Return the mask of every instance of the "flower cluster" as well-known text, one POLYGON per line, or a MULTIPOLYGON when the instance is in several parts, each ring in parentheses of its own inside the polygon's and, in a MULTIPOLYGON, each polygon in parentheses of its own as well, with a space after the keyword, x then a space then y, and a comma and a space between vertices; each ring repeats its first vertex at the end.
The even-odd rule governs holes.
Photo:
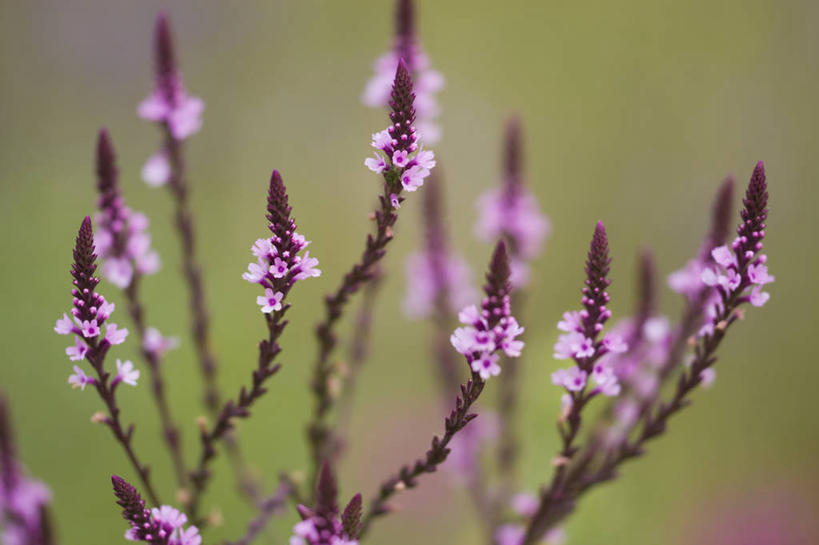
POLYGON ((248 271, 243 274, 242 278, 252 283, 261 285, 265 290, 264 295, 257 297, 257 303, 264 314, 282 310, 283 300, 296 281, 320 276, 321 271, 315 268, 318 264, 318 260, 309 256, 309 251, 305 251, 303 256, 298 254, 311 243, 296 231, 296 223, 290 216, 291 208, 288 204, 288 199, 283 181, 278 171, 274 170, 272 174, 268 196, 268 214, 269 228, 272 233, 271 237, 256 240, 251 250, 257 261, 248 265, 248 271))
POLYGON ((96 250, 102 262, 101 273, 104 278, 121 289, 127 288, 131 283, 135 274, 146 275, 155 273, 159 268, 159 255, 151 249, 151 236, 147 233, 148 219, 144 214, 130 210, 125 204, 118 182, 118 176, 113 149, 108 133, 104 128, 99 134, 97 148, 97 168, 99 199, 98 204, 100 211, 95 218, 97 229, 95 240, 96 250))
POLYGON ((45 484, 30 477, 16 456, 14 441, 12 434, 10 418, 4 397, 0 396, 0 543, 7 545, 25 545, 47 543, 44 535, 48 530, 48 522, 45 511, 51 500, 51 492, 45 484))
POLYGON ((357 536, 360 530, 361 502, 361 495, 355 495, 339 518, 337 500, 338 493, 335 476, 329 465, 325 464, 318 478, 316 497, 316 505, 313 510, 301 505, 297 507, 302 520, 293 527, 293 535, 289 541, 289 545, 358 545, 357 536))
POLYGON ((551 225, 548 217, 543 214, 535 197, 523 183, 522 168, 522 132, 519 120, 513 118, 507 124, 504 153, 503 180, 501 187, 492 189, 480 196, 477 202, 478 220, 475 226, 475 232, 481 240, 492 241, 505 236, 510 242, 511 272, 511 280, 513 287, 521 287, 527 284, 529 279, 529 262, 540 254, 544 242, 551 232, 551 225))
MULTIPOLYGON (((73 305, 70 318, 66 312, 56 323, 55 332, 62 335, 74 335, 74 344, 65 349, 70 361, 80 361, 85 359, 91 347, 105 350, 108 346, 122 344, 128 335, 128 329, 121 329, 114 323, 106 323, 116 307, 113 303, 107 302, 103 296, 95 291, 99 279, 93 275, 96 270, 93 233, 90 218, 86 217, 79 231, 74 252, 74 263, 72 267, 73 285, 73 305), (105 334, 100 333, 105 325, 105 334)), ((87 384, 93 384, 95 380, 86 376, 75 365, 75 374, 68 380, 74 387, 83 387, 87 384)), ((130 367, 124 364, 117 376, 118 380, 128 384, 135 383, 135 378, 130 367)))
POLYGON ((714 248, 711 252, 713 263, 705 267, 700 274, 701 282, 715 291, 706 308, 706 322, 698 333, 702 336, 713 335, 715 328, 722 325, 716 321, 729 302, 734 305, 747 302, 756 307, 762 307, 769 299, 771 295, 763 290, 764 286, 774 281, 774 277, 768 273, 767 256, 761 253, 766 226, 768 197, 763 163, 759 162, 755 168, 743 202, 744 207, 741 213, 742 222, 737 229, 737 236, 729 247, 725 245, 714 248))
POLYGON ((570 394, 585 391, 588 377, 592 376, 597 386, 592 392, 615 397, 620 391, 620 384, 608 358, 602 358, 607 354, 612 353, 617 354, 625 352, 628 348, 627 344, 621 336, 615 333, 608 333, 598 340, 598 336, 612 313, 607 307, 610 298, 606 290, 610 283, 607 277, 609 270, 608 242, 602 221, 597 223, 586 265, 587 278, 582 292, 583 296, 581 300, 585 310, 565 312, 557 327, 563 332, 554 347, 554 358, 559 359, 574 359, 576 366, 566 369, 559 369, 551 375, 553 384, 564 387, 570 394))
POLYGON ((132 541, 143 541, 157 545, 201 545, 202 539, 196 526, 191 525, 186 528, 187 516, 171 506, 163 505, 159 508, 147 509, 144 500, 134 487, 118 476, 112 476, 112 481, 115 494, 118 499, 117 503, 123 508, 123 517, 129 522, 131 527, 125 532, 125 539, 132 541))
POLYGON ((417 126, 418 133, 428 144, 436 144, 440 139, 442 129, 433 121, 440 113, 440 108, 435 95, 444 87, 444 78, 441 73, 430 68, 429 60, 417 40, 415 25, 415 13, 413 0, 399 0, 396 12, 396 34, 394 48, 378 58, 374 64, 374 74, 367 83, 362 96, 364 104, 371 107, 382 107, 388 105, 394 75, 401 59, 406 63, 415 81, 415 107, 418 119, 417 126))
POLYGON ((415 118, 413 82, 406 64, 403 60, 398 63, 392 87, 390 105, 391 109, 390 116, 392 124, 386 129, 372 135, 372 145, 377 151, 374 158, 365 159, 365 165, 374 172, 383 173, 393 192, 390 197, 393 208, 398 208, 400 204, 399 194, 403 190, 413 192, 422 186, 430 171, 436 164, 434 153, 419 146, 417 133, 414 124, 415 118))
MULTIPOLYGON (((525 526, 520 523, 511 522, 499 526, 494 535, 495 545, 522 545, 525 536, 526 530, 525 526)), ((530 493, 523 492, 512 497, 510 502, 512 510, 517 517, 524 520, 532 518, 535 514, 538 508, 538 500, 536 496, 530 493)), ((558 527, 547 532, 539 543, 542 545, 562 545, 566 540, 565 532, 562 528, 558 527)))
MULTIPOLYGON (((155 88, 149 96, 139 104, 138 114, 143 119, 161 124, 167 129, 169 135, 176 141, 183 141, 200 130, 202 123, 201 116, 205 104, 200 98, 188 95, 186 91, 176 64, 169 24, 165 16, 161 14, 157 21, 155 38, 156 74, 155 88)), ((169 182, 171 175, 171 167, 167 150, 163 148, 149 158, 142 170, 143 177, 148 185, 159 186, 169 182)))
POLYGON ((516 338, 523 333, 524 329, 511 314, 508 279, 509 273, 509 262, 505 243, 499 242, 487 278, 488 283, 484 288, 486 295, 481 304, 481 309, 474 305, 464 308, 459 314, 458 319, 466 326, 457 328, 451 336, 450 340, 455 349, 466 357, 472 370, 485 380, 500 373, 501 368, 497 361, 501 358, 497 352, 502 351, 509 357, 519 357, 525 344, 516 338))

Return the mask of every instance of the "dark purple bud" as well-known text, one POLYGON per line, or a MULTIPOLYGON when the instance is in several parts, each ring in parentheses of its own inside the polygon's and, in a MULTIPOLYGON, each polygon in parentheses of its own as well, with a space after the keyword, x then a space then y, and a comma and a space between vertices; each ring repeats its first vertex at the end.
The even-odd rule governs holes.
POLYGON ((157 18, 155 29, 155 62, 158 80, 161 81, 174 75, 177 70, 171 30, 169 21, 165 13, 160 13, 157 18))
POLYGON ((355 495, 344 509, 341 519, 344 532, 349 539, 357 539, 361 528, 362 504, 362 497, 360 493, 355 495))
POLYGON ((413 151, 416 138, 413 124, 415 120, 413 81, 404 59, 400 59, 397 68, 391 93, 390 105, 391 111, 389 115, 392 122, 389 132, 396 144, 392 147, 396 150, 413 151))
POLYGON ((509 280, 510 274, 510 265, 506 242, 502 239, 497 243, 492 256, 487 274, 484 289, 486 296, 482 304, 483 310, 488 311, 489 315, 488 319, 490 328, 496 326, 501 317, 508 315, 509 295, 511 288, 509 280))
POLYGON ((122 517, 131 523, 132 530, 139 541, 145 541, 157 545, 167 544, 169 536, 160 537, 160 524, 153 519, 150 512, 146 507, 144 500, 135 488, 119 476, 113 475, 111 479, 117 503, 122 509, 122 517))
POLYGON ((118 171, 116 166, 115 155, 109 134, 106 128, 101 128, 98 134, 96 153, 96 162, 97 188, 100 195, 99 204, 99 209, 104 210, 109 209, 115 205, 120 193, 118 185, 118 171))
POLYGON ((8 412, 7 401, 4 395, 0 395, 0 477, 4 491, 14 490, 16 478, 16 456, 10 417, 8 412))
POLYGON ((523 150, 522 147, 522 124, 519 116, 512 116, 507 120, 504 144, 503 163, 503 178, 508 188, 511 189, 519 185, 522 181, 523 150))
POLYGON ((397 0, 395 16, 395 23, 396 43, 395 48, 398 56, 406 61, 411 71, 415 68, 414 64, 416 34, 415 23, 415 8, 413 0, 397 0))
POLYGON ((586 308, 587 314, 583 319, 586 336, 594 339, 599 331, 594 326, 605 323, 610 313, 604 309, 610 299, 606 290, 610 283, 608 276, 611 260, 609 256, 608 239, 603 223, 599 220, 596 225, 587 258, 585 270, 586 274, 585 286, 582 290, 584 307, 586 308))
POLYGON ((337 498, 338 492, 335 474, 329 462, 325 462, 322 466, 317 485, 316 502, 315 510, 318 515, 329 518, 333 516, 338 512, 337 498))
POLYGON ((743 203, 743 209, 740 213, 742 221, 737 230, 738 240, 738 245, 735 249, 740 267, 744 266, 754 255, 762 249, 762 241, 765 236, 766 222, 768 211, 767 205, 768 197, 766 178, 764 164, 761 160, 756 166, 750 180, 743 203))
POLYGON ((638 298, 637 303, 636 316, 635 320, 639 328, 650 317, 655 313, 657 304, 657 296, 658 288, 656 267, 653 253, 649 248, 644 248, 639 256, 637 281, 638 279, 637 290, 638 298))
POLYGON ((289 226, 291 209, 288 203, 288 197, 283 180, 278 170, 273 170, 270 182, 267 201, 267 218, 272 226, 289 226))

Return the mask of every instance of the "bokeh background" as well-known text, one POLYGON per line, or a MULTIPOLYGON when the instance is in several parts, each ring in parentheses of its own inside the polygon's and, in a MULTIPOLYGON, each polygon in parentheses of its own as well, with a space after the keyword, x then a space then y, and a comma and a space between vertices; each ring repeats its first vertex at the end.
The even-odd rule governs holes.
MULTIPOLYGON (((449 219, 457 245, 479 275, 491 249, 473 238, 476 194, 497 183, 503 117, 516 110, 525 121, 528 181, 555 227, 536 269, 524 319, 528 332, 521 432, 526 438, 522 473, 530 491, 547 478, 557 443, 554 425, 560 394, 549 382, 556 322, 563 310, 577 307, 585 247, 597 218, 607 222, 614 259, 612 296, 615 316, 626 314, 633 298, 634 256, 643 245, 654 248, 663 276, 682 265, 699 246, 715 186, 729 172, 743 185, 759 158, 767 163, 771 193, 768 253, 775 282, 770 303, 737 327, 723 346, 715 388, 695 394, 695 404, 672 422, 670 434, 651 445, 649 457, 625 467, 623 478, 588 495, 567 527, 570 543, 685 544, 803 544, 819 542, 816 386, 819 376, 812 349, 816 326, 816 228, 819 71, 819 3, 811 0, 625 0, 617 3, 522 0, 460 2, 420 0, 420 34, 434 66, 445 74, 443 141, 436 148, 446 174, 449 219)), ((94 209, 92 150, 97 129, 105 124, 114 136, 127 202, 149 214, 164 271, 144 282, 149 323, 182 337, 182 348, 168 356, 166 371, 176 412, 185 427, 186 456, 193 460, 201 385, 189 343, 186 303, 168 193, 144 186, 138 171, 159 140, 155 128, 137 119, 134 107, 151 88, 150 38, 158 9, 171 15, 187 86, 207 102, 204 128, 187 146, 199 238, 223 387, 231 393, 247 379, 264 326, 255 303, 256 289, 241 280, 252 241, 265 232, 264 195, 271 168, 282 169, 301 230, 310 238, 325 275, 297 286, 284 343, 283 369, 240 432, 249 456, 271 486, 278 471, 304 468, 303 427, 311 404, 306 385, 315 349, 312 334, 322 299, 361 250, 379 180, 362 166, 371 133, 385 126, 385 114, 361 106, 360 95, 374 59, 390 46, 392 2, 356 0, 128 2, 32 0, 0 3, 0 242, 2 295, 0 385, 13 404, 20 450, 31 472, 52 486, 61 541, 94 545, 120 542, 125 528, 110 494, 109 474, 133 475, 117 445, 88 417, 101 406, 95 395, 66 387, 70 367, 52 323, 69 305, 70 248, 80 220, 94 209)), ((442 424, 429 358, 430 326, 402 316, 403 258, 419 243, 419 199, 410 195, 386 263, 390 274, 377 306, 372 358, 363 373, 354 412, 352 446, 340 471, 343 495, 367 494, 398 465, 421 453, 442 424)), ((483 543, 467 496, 443 471, 397 499, 404 511, 377 524, 370 543, 483 543)), ((138 421, 136 446, 150 462, 166 499, 174 494, 147 386, 120 391, 125 418, 138 421)), ((239 536, 251 512, 235 495, 228 470, 220 460, 207 504, 222 511, 225 524, 208 534, 207 543, 239 536)), ((265 536, 269 543, 284 543, 295 517, 292 513, 265 536)), ((665 290, 662 308, 673 316, 681 309, 678 297, 665 290)), ((114 354, 139 361, 132 342, 114 354)), ((105 295, 120 302, 116 288, 102 284, 105 295)), ((484 408, 493 404, 491 382, 484 408)))

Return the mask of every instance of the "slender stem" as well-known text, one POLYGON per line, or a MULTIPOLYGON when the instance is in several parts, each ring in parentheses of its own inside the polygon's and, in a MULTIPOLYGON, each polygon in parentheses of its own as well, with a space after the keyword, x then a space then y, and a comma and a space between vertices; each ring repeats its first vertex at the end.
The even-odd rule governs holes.
POLYGON ((375 212, 376 236, 368 235, 365 249, 360 259, 345 275, 336 291, 325 298, 325 316, 316 328, 319 351, 314 367, 311 385, 315 400, 313 415, 307 429, 312 462, 311 475, 308 481, 308 490, 315 490, 314 484, 323 461, 332 455, 333 445, 333 434, 327 419, 335 403, 335 397, 330 389, 329 381, 334 367, 329 358, 338 341, 334 329, 344 310, 350 297, 366 283, 373 279, 377 264, 386 253, 385 247, 393 238, 392 227, 397 219, 397 215, 390 201, 390 184, 385 182, 383 195, 379 197, 381 207, 375 212))
POLYGON ((282 480, 274 494, 269 497, 262 500, 259 505, 259 515, 249 523, 245 535, 235 541, 225 543, 225 545, 249 545, 264 529, 276 513, 282 511, 285 507, 293 489, 292 486, 288 480, 282 480))
POLYGON ((219 408, 219 395, 216 383, 216 361, 209 343, 209 334, 210 326, 202 277, 202 272, 195 255, 195 232, 188 199, 189 192, 181 143, 173 137, 165 123, 165 145, 171 166, 171 177, 168 185, 175 199, 175 221, 182 245, 183 271, 189 291, 189 297, 192 320, 192 333, 205 388, 205 405, 212 416, 216 414, 219 408))
POLYGON ((473 372, 471 379, 461 386, 461 394, 456 400, 455 406, 445 421, 445 430, 442 437, 435 436, 424 458, 418 459, 411 465, 404 465, 396 474, 385 481, 380 487, 377 495, 372 502, 362 521, 360 537, 365 536, 374 518, 384 515, 390 511, 387 503, 389 499, 399 491, 416 486, 418 477, 426 473, 432 473, 447 459, 449 452, 448 446, 455 435, 478 415, 468 412, 484 389, 485 381, 473 372))
POLYGON ((165 386, 161 370, 161 363, 158 352, 145 349, 145 339, 146 327, 143 308, 139 295, 139 282, 142 276, 135 274, 131 282, 125 291, 127 299, 129 313, 137 331, 142 356, 148 365, 151 376, 152 391, 159 413, 163 436, 173 463, 178 484, 181 488, 187 485, 187 474, 180 442, 179 430, 172 417, 165 390, 165 386))
POLYGON ((117 383, 109 384, 110 374, 104 368, 104 360, 109 346, 105 343, 99 343, 94 339, 88 339, 89 351, 85 356, 97 374, 97 378, 94 385, 100 397, 106 406, 109 416, 103 421, 111 430, 117 442, 121 444, 130 462, 137 473, 150 500, 155 506, 159 506, 161 503, 150 481, 150 472, 148 466, 140 462, 133 448, 132 441, 135 426, 130 425, 127 431, 123 429, 120 417, 120 410, 116 402, 115 393, 117 383))
MULTIPOLYGON (((233 426, 234 418, 248 418, 250 406, 267 391, 264 383, 280 369, 281 365, 272 363, 281 350, 278 340, 288 322, 282 318, 291 306, 285 305, 281 310, 265 315, 268 331, 268 337, 259 343, 258 367, 252 372, 252 383, 250 389, 242 386, 235 401, 231 399, 226 402, 219 413, 212 429, 203 427, 200 437, 201 441, 201 452, 197 467, 191 472, 192 490, 191 500, 188 505, 188 513, 200 527, 203 522, 198 516, 200 502, 211 475, 209 468, 210 463, 216 454, 216 444, 220 439, 224 439, 233 426)), ((290 288, 285 288, 285 297, 290 288)))

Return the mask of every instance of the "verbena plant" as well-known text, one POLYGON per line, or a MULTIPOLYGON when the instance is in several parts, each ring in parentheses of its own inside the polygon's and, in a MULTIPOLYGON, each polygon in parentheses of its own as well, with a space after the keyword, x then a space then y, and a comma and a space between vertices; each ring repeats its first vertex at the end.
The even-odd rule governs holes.
MULTIPOLYGON (((203 514, 213 458, 225 451, 233 462, 239 492, 251 502, 257 512, 235 544, 251 544, 274 515, 295 504, 301 520, 293 529, 290 545, 351 545, 364 541, 372 525, 391 512, 391 500, 442 466, 461 476, 483 525, 487 544, 526 545, 563 542, 562 524, 588 490, 615 477, 622 463, 643 454, 647 442, 663 433, 670 418, 689 404, 693 390, 713 384, 717 349, 730 328, 744 316, 744 305, 763 306, 770 296, 762 288, 772 281, 763 252, 768 195, 763 163, 757 164, 747 186, 735 238, 729 239, 734 181, 729 178, 719 187, 705 240, 694 258, 667 279, 671 288, 687 300, 681 318, 674 325, 655 308, 658 285, 651 252, 640 255, 638 300, 632 315, 609 327, 609 245, 603 222, 595 224, 582 282, 580 310, 563 313, 553 356, 569 365, 552 373, 552 382, 564 392, 557 421, 560 449, 551 460, 552 478, 531 495, 518 477, 520 439, 516 434, 524 326, 518 321, 530 279, 530 264, 540 253, 551 226, 524 182, 521 122, 512 117, 505 132, 502 184, 478 199, 477 235, 493 244, 481 300, 470 286, 469 267, 452 247, 443 211, 442 185, 431 146, 440 139, 436 93, 444 84, 418 43, 412 0, 397 1, 395 46, 378 60, 362 99, 368 105, 389 110, 388 128, 372 135, 373 154, 363 164, 384 179, 361 256, 324 299, 323 315, 316 329, 316 354, 310 386, 315 406, 306 431, 309 475, 302 483, 283 475, 272 493, 244 465, 236 421, 247 418, 281 366, 279 359, 295 284, 322 275, 307 239, 298 230, 282 176, 273 170, 266 199, 266 234, 252 245, 253 258, 243 279, 258 286, 257 303, 268 331, 258 346, 258 360, 245 385, 235 394, 219 391, 201 268, 198 260, 183 146, 202 126, 203 101, 186 93, 178 67, 167 18, 159 16, 155 36, 156 75, 153 92, 138 106, 139 115, 159 127, 162 143, 141 171, 146 183, 170 190, 189 294, 192 338, 204 383, 203 404, 209 416, 200 420, 196 455, 183 452, 180 430, 165 391, 162 360, 178 343, 150 326, 140 287, 144 278, 159 271, 159 256, 151 248, 147 217, 126 207, 109 134, 101 129, 96 150, 98 212, 83 219, 73 249, 71 308, 56 322, 55 331, 72 339, 65 352, 74 365, 70 385, 97 393, 104 407, 91 420, 106 426, 125 452, 133 483, 112 475, 113 489, 127 526, 126 539, 166 545, 199 545, 212 519, 203 514), (401 467, 371 495, 356 494, 340 507, 334 469, 346 443, 345 426, 356 377, 367 356, 372 310, 402 202, 419 189, 423 195, 423 246, 407 260, 406 314, 432 323, 431 359, 448 416, 425 454, 401 467), (138 342, 160 421, 164 446, 175 473, 178 509, 161 502, 168 490, 155 484, 134 440, 134 425, 117 404, 123 386, 137 386, 143 369, 115 357, 118 344, 138 342), (352 297, 363 290, 347 365, 335 362, 338 323, 349 317, 352 297), (112 322, 115 306, 101 293, 116 288, 124 292, 130 331, 112 322), (478 419, 473 404, 490 389, 498 396, 497 411, 478 419), (492 466, 479 458, 493 444, 492 466)), ((56 542, 49 521, 49 488, 28 476, 16 456, 6 403, 0 399, 0 517, 5 545, 46 545, 56 542)))

